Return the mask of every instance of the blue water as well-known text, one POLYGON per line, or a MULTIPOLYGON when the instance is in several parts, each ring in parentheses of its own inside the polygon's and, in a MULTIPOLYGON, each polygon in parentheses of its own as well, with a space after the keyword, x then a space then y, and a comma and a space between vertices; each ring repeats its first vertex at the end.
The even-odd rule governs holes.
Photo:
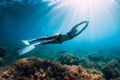
POLYGON ((66 51, 76 53, 81 53, 83 55, 90 52, 95 51, 102 51, 107 53, 105 54, 110 54, 112 53, 118 55, 119 55, 120 51, 119 49, 120 45, 120 1, 118 0, 97 0, 99 1, 93 0, 87 0, 81 1, 83 0, 77 0, 74 2, 71 0, 28 0, 30 1, 22 0, 10 0, 12 1, 2 0, 4 1, 0 1, 0 42, 1 46, 7 45, 8 46, 14 46, 15 50, 19 45, 22 47, 24 47, 20 45, 23 45, 20 40, 26 40, 44 36, 48 36, 53 34, 56 33, 63 33, 63 34, 67 32, 76 24, 82 21, 89 21, 89 24, 86 30, 82 33, 73 39, 65 42, 61 44, 47 45, 41 45, 35 49, 37 51, 46 52, 50 53, 60 51, 66 51))

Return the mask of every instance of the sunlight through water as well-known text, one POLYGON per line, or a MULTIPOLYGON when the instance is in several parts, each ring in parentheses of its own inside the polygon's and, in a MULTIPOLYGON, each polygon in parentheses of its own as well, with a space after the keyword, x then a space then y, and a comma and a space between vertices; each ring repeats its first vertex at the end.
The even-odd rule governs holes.
MULTIPOLYGON (((48 25, 58 24, 59 25, 59 29, 58 27, 57 32, 61 32, 64 33, 69 32, 67 31, 73 27, 73 26, 81 21, 82 21, 86 20, 90 22, 88 27, 85 31, 85 33, 82 33, 78 38, 77 36, 76 40, 79 40, 81 36, 82 37, 83 40, 90 40, 88 41, 93 42, 97 40, 102 40, 113 37, 113 36, 117 35, 120 29, 119 28, 117 24, 118 24, 118 21, 116 21, 115 17, 118 17, 119 20, 120 16, 118 14, 120 13, 116 8, 120 9, 119 8, 120 6, 117 4, 115 0, 51 0, 53 1, 49 4, 57 2, 58 4, 46 15, 49 16, 54 15, 51 19, 48 25), (62 21, 62 22, 59 21, 63 20, 62 21), (84 37, 85 36, 87 37, 84 37)), ((51 6, 50 4, 49 6, 51 6)))

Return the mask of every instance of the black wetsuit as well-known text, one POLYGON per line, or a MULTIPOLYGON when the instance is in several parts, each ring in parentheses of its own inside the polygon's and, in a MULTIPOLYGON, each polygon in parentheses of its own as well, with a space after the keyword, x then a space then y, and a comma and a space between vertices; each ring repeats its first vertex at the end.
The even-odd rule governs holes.
POLYGON ((64 41, 61 40, 62 34, 59 34, 57 38, 55 38, 55 41, 59 43, 60 44, 64 41))

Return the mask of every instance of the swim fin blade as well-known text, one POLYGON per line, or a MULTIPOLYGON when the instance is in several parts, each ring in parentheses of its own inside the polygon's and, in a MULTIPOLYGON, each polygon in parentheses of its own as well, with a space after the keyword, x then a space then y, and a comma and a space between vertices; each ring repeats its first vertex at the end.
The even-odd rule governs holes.
POLYGON ((29 40, 22 40, 22 42, 26 45, 30 45, 30 44, 29 40))
POLYGON ((22 55, 27 53, 34 49, 35 47, 36 46, 40 44, 40 42, 38 42, 27 46, 26 47, 19 50, 16 52, 20 55, 22 55))
POLYGON ((16 52, 20 55, 22 55, 27 53, 34 49, 36 47, 33 45, 28 45, 30 46, 26 46, 26 47, 19 50, 16 52))

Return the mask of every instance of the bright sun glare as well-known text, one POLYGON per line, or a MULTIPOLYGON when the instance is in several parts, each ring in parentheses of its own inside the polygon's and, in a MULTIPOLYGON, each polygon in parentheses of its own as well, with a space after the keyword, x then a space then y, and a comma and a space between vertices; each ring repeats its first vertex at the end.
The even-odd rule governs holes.
POLYGON ((86 35, 88 35, 90 39, 94 39, 95 38, 100 39, 106 37, 111 36, 115 34, 116 34, 117 29, 118 28, 114 27, 115 23, 115 19, 114 16, 119 12, 116 10, 119 6, 119 4, 117 4, 116 0, 48 0, 51 1, 49 5, 49 6, 53 6, 52 5, 57 3, 57 7, 56 5, 47 15, 48 16, 50 16, 54 14, 54 13, 58 13, 57 14, 53 16, 53 17, 49 23, 50 24, 56 23, 60 20, 63 19, 61 23, 60 28, 59 27, 58 32, 67 32, 69 28, 70 29, 73 26, 81 21, 82 21, 86 20, 90 22, 89 25, 89 26, 86 31, 87 31, 86 35))

